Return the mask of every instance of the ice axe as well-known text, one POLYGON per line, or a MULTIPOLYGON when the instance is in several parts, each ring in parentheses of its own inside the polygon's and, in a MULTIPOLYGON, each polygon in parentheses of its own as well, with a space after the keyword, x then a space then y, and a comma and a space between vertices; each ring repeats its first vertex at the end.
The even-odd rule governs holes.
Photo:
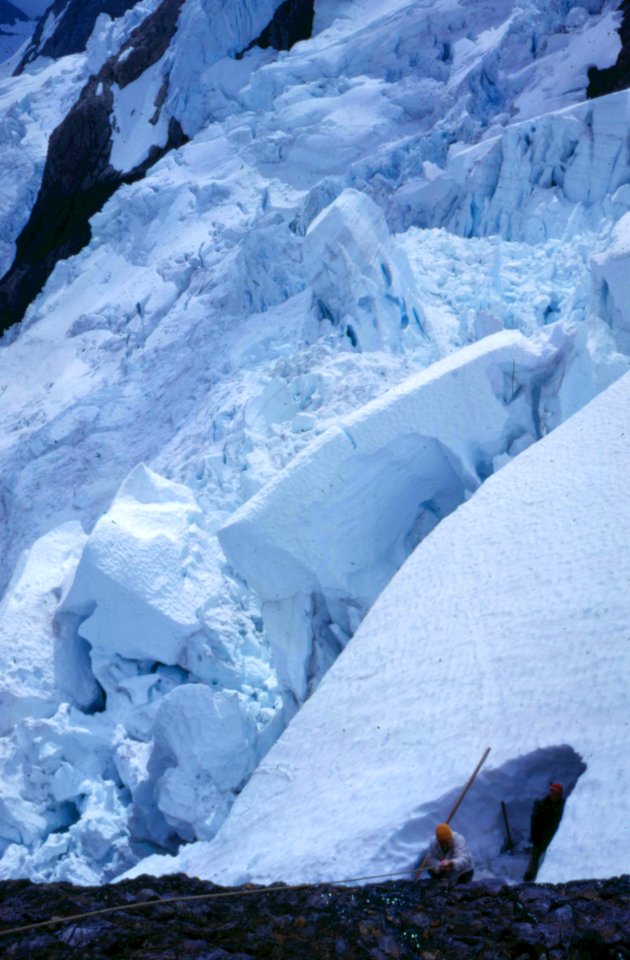
POLYGON ((506 831, 507 837, 507 846, 510 853, 513 854, 514 852, 514 845, 509 824, 507 810, 505 802, 502 799, 501 803, 501 807, 506 831))
MULTIPOLYGON (((448 824, 451 821, 477 776, 481 768, 490 752, 491 748, 487 747, 476 767, 460 794, 455 804, 447 817, 443 822, 448 824)), ((412 880, 416 882, 424 870, 428 859, 428 852, 423 858, 420 864, 413 873, 412 880)))

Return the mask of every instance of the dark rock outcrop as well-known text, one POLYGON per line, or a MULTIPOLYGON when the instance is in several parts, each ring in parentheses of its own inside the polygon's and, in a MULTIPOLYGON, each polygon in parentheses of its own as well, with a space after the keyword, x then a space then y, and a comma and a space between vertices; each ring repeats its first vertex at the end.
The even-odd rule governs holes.
POLYGON ((113 18, 119 17, 136 4, 137 0, 53 0, 52 5, 39 21, 30 43, 14 73, 15 76, 20 75, 26 66, 40 56, 55 58, 84 51, 98 17, 102 12, 113 18), (54 28, 47 36, 46 27, 50 17, 56 20, 54 28))
POLYGON ((35 21, 28 16, 9 0, 0 0, 0 61, 4 66, 6 61, 13 57, 29 38, 35 27, 35 21))
POLYGON ((625 89, 630 88, 630 0, 622 0, 619 7, 623 14, 620 29, 621 48, 616 63, 608 68, 600 69, 596 67, 591 67, 588 72, 589 81, 587 92, 588 98, 594 98, 625 89))
POLYGON ((358 887, 317 886, 269 890, 243 887, 217 899, 199 899, 209 892, 223 892, 213 885, 179 875, 160 879, 148 877, 100 888, 77 888, 66 884, 34 885, 24 880, 0 884, 0 950, 15 960, 58 958, 157 960, 194 957, 205 960, 331 960, 338 957, 347 960, 469 960, 476 957, 485 960, 628 960, 630 956, 630 877, 552 885, 470 884, 450 889, 426 882, 415 884, 405 881, 358 887), (74 915, 120 905, 118 911, 4 936, 1 931, 55 917, 74 915), (198 898, 185 901, 150 904, 146 901, 178 897, 198 898), (141 902, 141 909, 128 909, 141 902))
POLYGON ((264 49, 271 48, 278 50, 288 50, 298 41, 310 38, 312 31, 314 15, 314 0, 284 0, 277 9, 271 21, 258 37, 235 57, 240 60, 247 51, 256 46, 264 49))
POLYGON ((0 0, 0 24, 14 25, 19 21, 26 22, 29 18, 21 10, 16 7, 8 0, 0 0))
MULTIPOLYGON (((103 205, 120 185, 134 182, 144 176, 149 168, 168 151, 182 145, 186 139, 178 122, 171 118, 166 145, 152 147, 144 161, 129 171, 120 172, 111 166, 113 83, 124 87, 140 77, 144 71, 162 57, 174 34, 183 0, 163 0, 158 8, 135 29, 117 55, 106 62, 99 73, 91 78, 83 89, 78 101, 51 135, 41 187, 29 219, 17 240, 15 261, 0 282, 0 331, 8 328, 21 319, 28 306, 41 290, 57 262, 79 252, 91 239, 89 220, 103 205)), ((165 92, 160 91, 160 104, 155 103, 158 112, 165 92)))

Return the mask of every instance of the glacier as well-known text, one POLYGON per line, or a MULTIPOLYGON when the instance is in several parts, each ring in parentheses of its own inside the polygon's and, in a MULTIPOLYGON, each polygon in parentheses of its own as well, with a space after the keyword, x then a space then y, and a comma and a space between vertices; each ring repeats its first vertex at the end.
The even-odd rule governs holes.
MULTIPOLYGON (((492 792, 503 783, 521 835, 529 803, 552 765, 572 789, 565 822, 540 876, 546 879, 605 874, 584 821, 603 797, 606 775, 626 781, 614 747, 626 732, 617 680, 628 666, 609 592, 623 574, 619 543, 602 532, 607 523, 623 532, 623 507, 607 499, 626 462, 603 426, 620 420, 629 359, 628 260, 630 181, 627 147, 628 91, 587 100, 588 68, 608 67, 620 52, 617 2, 422 2, 415 0, 314 1, 312 32, 282 51, 256 45, 280 4, 184 0, 167 48, 142 64, 143 28, 164 9, 160 0, 143 0, 116 18, 100 14, 85 49, 57 59, 40 56, 0 80, 2 271, 20 270, 21 234, 50 178, 49 140, 86 101, 111 104, 103 135, 110 174, 128 178, 90 218, 80 250, 58 260, 23 316, 0 340, 0 546, 2 553, 0 616, 0 876, 101 884, 126 872, 184 870, 223 881, 329 879, 338 872, 407 870, 477 749, 469 718, 475 715, 494 751, 477 800, 460 814, 486 872, 517 880, 518 865, 499 855, 492 792), (544 632, 559 605, 569 622, 578 598, 608 634, 608 659, 561 632, 553 635, 572 671, 544 632), (554 729, 552 706, 579 688, 592 662, 601 663, 587 703, 554 729), (557 570, 573 569, 573 491, 582 490, 580 529, 592 531, 574 587, 557 570), (518 591, 541 598, 534 617, 518 604, 527 644, 501 612, 518 591), (436 664, 451 646, 463 663, 461 706, 436 664), (596 713, 608 670, 619 717, 608 726, 596 713), (543 685, 519 706, 537 649, 547 664, 543 685), (295 819, 295 855, 278 838, 276 856, 263 852, 268 822, 279 837, 295 819), (440 708, 418 694, 428 684, 447 690, 440 708), (365 718, 391 704, 382 736, 365 718), (412 620, 434 625, 417 647, 412 620), (171 120, 182 129, 183 141, 168 145, 171 120), (344 816, 332 817, 336 783, 344 816), (400 637, 400 656, 380 640, 400 637), (357 730, 349 740, 347 722, 357 710, 357 730)), ((622 821, 605 794, 611 832, 622 821)), ((586 613, 577 632, 591 636, 586 613)))
POLYGON ((611 847, 615 845, 619 869, 630 853, 628 837, 618 826, 625 815, 626 751, 629 719, 625 676, 613 667, 627 658, 628 564, 623 558, 628 509, 625 490, 630 450, 626 425, 630 375, 626 375, 578 413, 487 480, 475 496, 439 524, 384 589, 350 643, 255 773, 214 842, 189 846, 174 858, 153 859, 131 872, 185 872, 223 884, 320 881, 391 873, 408 876, 438 822, 447 815, 485 746, 492 745, 489 763, 455 817, 455 827, 469 838, 478 876, 522 878, 532 800, 546 791, 550 773, 562 780, 568 793, 566 812, 544 862, 544 878, 552 883, 585 873, 593 877, 609 876, 611 847), (500 800, 508 806, 517 855, 505 850, 500 800), (603 789, 608 797, 605 817, 598 817, 603 789), (603 472, 607 490, 592 501, 603 472))

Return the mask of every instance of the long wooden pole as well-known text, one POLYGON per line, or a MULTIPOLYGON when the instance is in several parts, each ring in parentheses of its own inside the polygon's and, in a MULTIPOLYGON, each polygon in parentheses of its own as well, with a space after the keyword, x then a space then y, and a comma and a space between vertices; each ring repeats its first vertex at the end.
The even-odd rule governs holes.
MULTIPOLYGON (((465 797, 468 791, 472 785, 492 748, 487 747, 481 758, 459 796, 448 816, 443 822, 448 824, 454 816, 465 797)), ((417 881, 419 877, 425 869, 428 858, 428 852, 423 859, 420 865, 413 873, 413 882, 417 881)))
POLYGON ((449 815, 444 822, 449 823, 454 816, 475 779, 488 756, 490 752, 491 748, 487 747, 484 753, 461 793, 457 801, 451 811, 449 815))

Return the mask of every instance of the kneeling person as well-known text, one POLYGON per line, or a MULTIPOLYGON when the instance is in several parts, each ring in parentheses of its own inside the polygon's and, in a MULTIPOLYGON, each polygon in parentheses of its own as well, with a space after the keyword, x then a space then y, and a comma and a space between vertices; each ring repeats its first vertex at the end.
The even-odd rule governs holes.
POLYGON ((442 823, 436 827, 435 836, 429 847, 426 860, 426 867, 433 878, 453 879, 458 883, 465 883, 472 879, 474 871, 473 859, 467 844, 463 836, 452 830, 448 824, 442 823))

